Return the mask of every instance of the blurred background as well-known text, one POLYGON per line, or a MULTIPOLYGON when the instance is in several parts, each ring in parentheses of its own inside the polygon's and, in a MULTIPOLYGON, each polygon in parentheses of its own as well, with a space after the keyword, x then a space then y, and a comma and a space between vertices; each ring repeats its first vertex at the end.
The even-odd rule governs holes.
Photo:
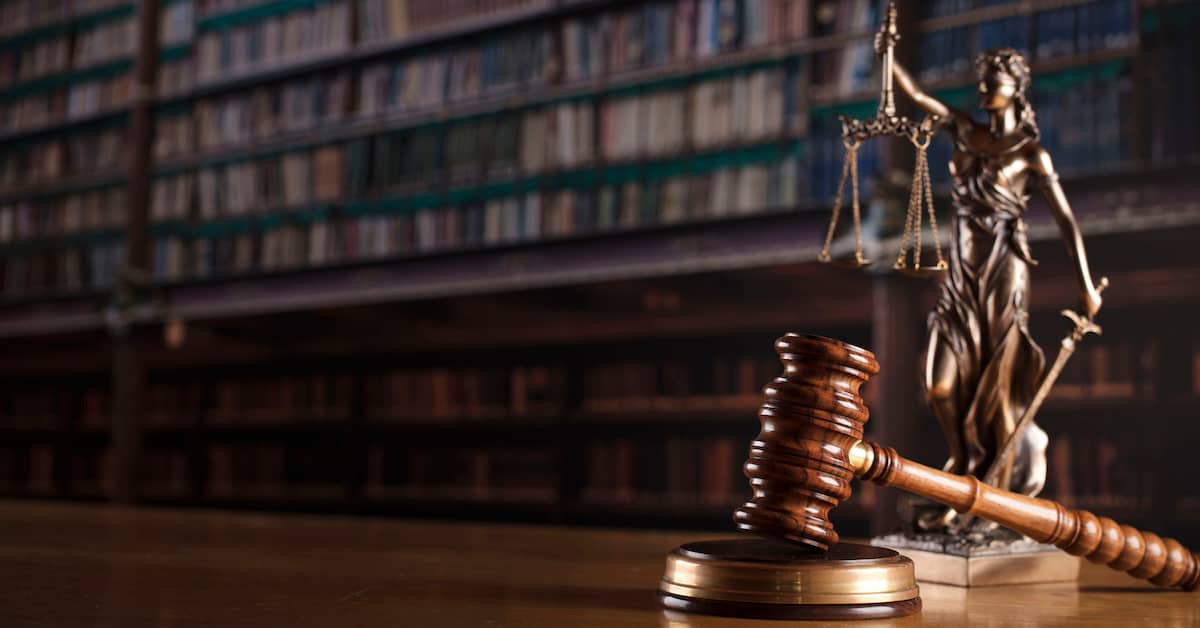
MULTIPOLYGON (((549 523, 731 529, 730 510, 750 493, 739 469, 756 430, 761 387, 780 371, 772 340, 788 331, 820 333, 871 348, 884 370, 867 388, 874 415, 868 433, 915 459, 940 467, 948 448, 918 389, 919 359, 938 281, 890 273, 913 170, 913 147, 879 139, 860 150, 865 244, 881 263, 863 272, 816 263, 844 159, 837 115, 874 116, 880 77, 872 43, 882 4, 873 0, 0 0, 0 491, 5 497, 549 523)), ((1035 69, 1031 101, 1086 240, 1094 274, 1111 279, 1099 319, 1105 334, 1084 340, 1037 419, 1051 435, 1048 497, 1200 543, 1200 488, 1191 481, 1200 406, 1200 261, 1199 2, 1157 0, 901 1, 898 58, 928 90, 955 106, 974 108, 973 56, 1000 44, 1022 50, 1035 69)), ((1030 321, 1034 336, 1051 358, 1070 325, 1058 311, 1077 307, 1079 292, 1057 227, 1035 189, 1027 219, 1035 258, 1030 321)), ((843 535, 884 531, 897 522, 895 492, 861 489, 834 514, 843 535)), ((948 241, 947 141, 941 137, 929 150, 943 243, 948 241)), ((849 219, 845 211, 834 252, 850 254, 849 219)))

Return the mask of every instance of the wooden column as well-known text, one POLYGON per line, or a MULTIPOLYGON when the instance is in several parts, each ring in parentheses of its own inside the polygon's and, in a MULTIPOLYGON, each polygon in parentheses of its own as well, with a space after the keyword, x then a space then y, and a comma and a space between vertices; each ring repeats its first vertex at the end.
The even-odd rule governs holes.
POLYGON ((138 41, 131 115, 128 196, 129 201, 126 242, 126 267, 149 274, 151 270, 150 244, 148 238, 149 204, 153 164, 154 105, 158 65, 158 31, 161 0, 140 0, 138 11, 138 41))
POLYGON ((112 436, 112 471, 113 483, 111 496, 113 501, 127 504, 137 502, 137 477, 140 464, 142 443, 141 418, 145 373, 131 338, 127 335, 122 338, 114 338, 112 392, 113 396, 111 432, 112 436))
POLYGON ((160 0, 141 0, 138 4, 138 36, 133 93, 130 116, 127 208, 125 246, 125 263, 114 281, 113 310, 113 393, 112 422, 113 500, 120 503, 131 503, 137 501, 137 480, 142 444, 141 424, 145 383, 145 371, 135 343, 136 335, 128 322, 131 309, 143 301, 152 271, 148 231, 150 190, 153 168, 154 99, 157 73, 160 0))
MULTIPOLYGON (((871 438, 886 443, 900 451, 921 451, 920 434, 926 430, 922 423, 926 414, 919 383, 920 359, 925 328, 925 312, 921 312, 919 294, 921 282, 896 274, 882 274, 873 278, 873 295, 872 348, 882 368, 870 384, 874 389, 869 426, 871 438)), ((880 534, 893 531, 900 522, 897 509, 899 495, 898 491, 878 490, 872 521, 872 534, 880 534)))

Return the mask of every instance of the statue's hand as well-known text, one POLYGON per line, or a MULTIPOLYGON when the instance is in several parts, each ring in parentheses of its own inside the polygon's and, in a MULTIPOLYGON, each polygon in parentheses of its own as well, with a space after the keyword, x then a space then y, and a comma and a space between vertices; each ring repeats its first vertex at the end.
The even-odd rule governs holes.
POLYGON ((1101 294, 1108 286, 1109 283, 1107 277, 1101 277, 1099 281, 1094 285, 1085 286, 1082 298, 1082 309, 1088 320, 1090 321, 1094 320, 1101 307, 1103 300, 1101 294))
POLYGON ((881 30, 874 35, 874 50, 877 56, 883 57, 886 45, 886 33, 881 30))

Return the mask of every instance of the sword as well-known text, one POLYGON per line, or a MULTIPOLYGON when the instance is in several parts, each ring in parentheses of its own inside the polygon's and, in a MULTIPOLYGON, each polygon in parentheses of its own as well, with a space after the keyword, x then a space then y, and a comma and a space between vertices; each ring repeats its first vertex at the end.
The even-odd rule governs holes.
MULTIPOLYGON (((1073 355, 1078 344, 1088 333, 1100 335, 1102 331, 1092 318, 1081 315, 1069 309, 1063 309, 1060 314, 1072 321, 1074 328, 1060 341, 1060 348, 1053 363, 1043 376, 1032 400, 1015 425, 1014 429, 998 451, 983 477, 982 482, 994 486, 1003 467, 1002 461, 1006 461, 1019 440, 1025 427, 1031 422, 1053 386, 1069 358, 1073 355)), ((1107 277, 1102 277, 1097 285, 1097 291, 1101 292, 1108 287, 1107 277)), ((958 527, 964 527, 970 523, 970 517, 965 515, 958 527)))
MULTIPOLYGON (((1060 341, 1060 348, 1051 367, 1044 375, 1032 400, 1014 427, 1014 429, 997 453, 983 479, 984 483, 994 485, 1006 459, 1011 454, 1025 427, 1030 423, 1044 401, 1068 360, 1074 353, 1078 343, 1089 333, 1101 335, 1102 329, 1090 318, 1065 308, 1061 314, 1073 322, 1073 329, 1060 341)), ((1102 277, 1097 286, 1097 291, 1102 292, 1108 285, 1107 277, 1102 277)))

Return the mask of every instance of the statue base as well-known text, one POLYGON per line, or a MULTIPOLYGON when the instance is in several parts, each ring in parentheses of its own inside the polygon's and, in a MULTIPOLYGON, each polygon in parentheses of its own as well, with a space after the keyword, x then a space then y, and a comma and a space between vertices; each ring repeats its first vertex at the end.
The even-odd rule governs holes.
POLYGON ((1028 538, 1012 540, 979 540, 943 534, 897 534, 872 538, 871 545, 901 551, 913 560, 917 581, 969 587, 1014 584, 1032 584, 1077 581, 1079 573, 1080 559, 1052 546, 1038 543, 1028 538))
POLYGON ((683 544, 668 554, 664 574, 658 590, 659 601, 667 610, 745 618, 809 620, 881 619, 910 615, 920 610, 921 603, 911 561, 891 549, 854 544, 840 543, 823 552, 761 539, 731 539, 683 544))

